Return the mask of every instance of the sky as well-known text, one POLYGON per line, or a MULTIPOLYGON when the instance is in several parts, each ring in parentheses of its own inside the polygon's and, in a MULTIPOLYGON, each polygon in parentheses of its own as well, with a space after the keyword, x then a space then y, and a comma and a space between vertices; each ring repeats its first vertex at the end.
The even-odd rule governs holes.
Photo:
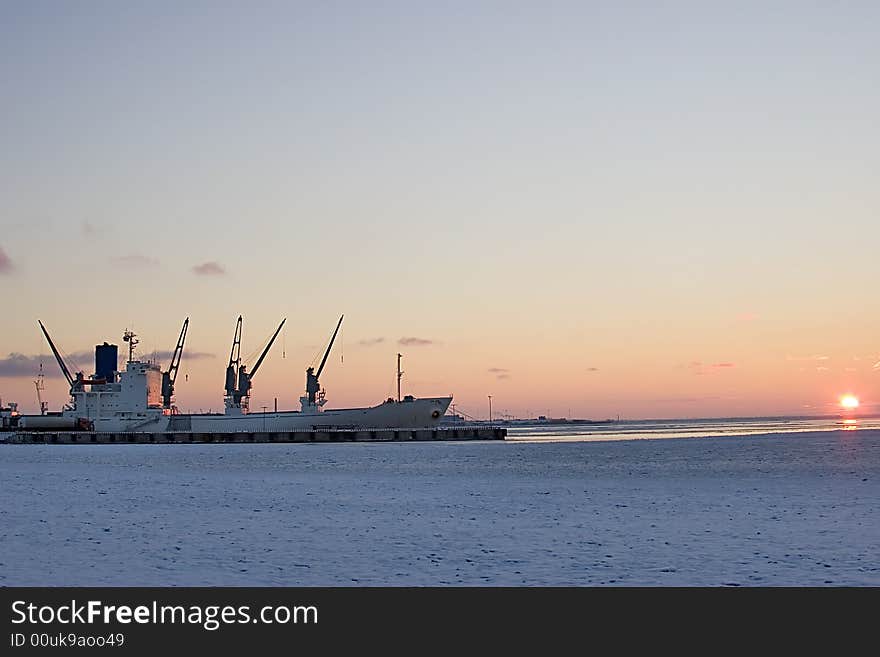
POLYGON ((126 2, 0 1, 0 277, 5 303, 0 319, 0 398, 36 409, 33 379, 42 361, 50 407, 57 411, 68 393, 36 321, 90 374, 94 344, 120 341, 125 329, 137 332, 142 356, 173 350, 184 317, 191 317, 186 353, 176 391, 181 410, 219 410, 235 319, 244 315, 243 355, 257 351, 285 316, 285 329, 253 382, 252 407, 298 408, 307 366, 319 359, 340 314, 346 317, 322 379, 331 407, 372 405, 396 393, 396 353, 403 353, 403 394, 454 395, 457 408, 475 417, 498 415, 648 418, 836 413, 841 394, 856 394, 865 412, 880 412, 880 307, 876 303, 880 238, 880 41, 876 37, 880 4, 873 2, 126 2))

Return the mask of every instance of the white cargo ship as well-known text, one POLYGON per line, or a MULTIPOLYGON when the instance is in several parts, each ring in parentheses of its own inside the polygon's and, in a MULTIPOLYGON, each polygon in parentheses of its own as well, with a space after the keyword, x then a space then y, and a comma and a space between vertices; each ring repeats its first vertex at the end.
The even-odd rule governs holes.
POLYGON ((24 431, 57 430, 89 430, 99 432, 284 432, 326 429, 361 429, 432 428, 439 425, 452 400, 451 396, 416 398, 412 396, 398 397, 370 407, 325 410, 326 396, 318 381, 342 322, 340 318, 317 372, 310 366, 306 371, 306 393, 300 397, 301 410, 250 413, 249 408, 251 382, 283 325, 282 321, 250 372, 241 362, 240 353, 242 320, 239 316, 226 376, 224 413, 179 414, 173 403, 174 384, 181 358, 189 320, 185 321, 168 370, 163 372, 156 362, 135 358, 136 335, 126 330, 123 339, 128 343, 129 353, 124 371, 117 371, 117 345, 105 343, 95 347, 95 374, 87 379, 80 371, 73 376, 41 321, 40 326, 70 387, 71 400, 60 413, 37 415, 17 415, 14 425, 7 428, 24 431))

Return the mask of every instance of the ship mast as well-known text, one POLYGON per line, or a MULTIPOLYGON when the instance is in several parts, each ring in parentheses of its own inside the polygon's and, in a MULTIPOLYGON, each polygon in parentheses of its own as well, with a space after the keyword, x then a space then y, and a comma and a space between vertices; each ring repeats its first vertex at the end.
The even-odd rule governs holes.
POLYGON ((400 402, 401 400, 401 380, 404 373, 401 369, 401 362, 402 354, 398 353, 397 356, 397 401, 400 402))
POLYGON ((123 336, 123 340, 129 344, 129 356, 128 361, 129 363, 133 362, 133 355, 135 346, 140 342, 136 338, 136 334, 130 330, 126 329, 123 336))

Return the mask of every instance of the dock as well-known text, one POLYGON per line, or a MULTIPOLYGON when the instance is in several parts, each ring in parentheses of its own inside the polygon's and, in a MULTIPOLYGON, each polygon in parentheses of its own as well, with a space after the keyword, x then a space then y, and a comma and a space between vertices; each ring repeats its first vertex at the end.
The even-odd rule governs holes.
POLYGON ((289 443, 389 442, 430 441, 470 441, 505 440, 507 433, 507 428, 490 426, 423 429, 379 429, 373 430, 329 429, 283 432, 237 432, 233 433, 159 432, 129 432, 47 431, 0 433, 0 443, 15 444, 192 444, 289 443))

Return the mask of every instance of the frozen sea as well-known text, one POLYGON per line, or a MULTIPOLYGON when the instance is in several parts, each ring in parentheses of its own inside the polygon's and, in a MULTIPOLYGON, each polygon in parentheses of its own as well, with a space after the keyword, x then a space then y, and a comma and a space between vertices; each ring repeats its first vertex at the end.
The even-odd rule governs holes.
POLYGON ((168 586, 323 585, 802 586, 879 586, 880 582, 880 434, 876 420, 845 427, 811 420, 792 420, 779 427, 773 422, 714 421, 608 426, 514 428, 504 442, 172 445, 0 445, 0 585, 168 586))

